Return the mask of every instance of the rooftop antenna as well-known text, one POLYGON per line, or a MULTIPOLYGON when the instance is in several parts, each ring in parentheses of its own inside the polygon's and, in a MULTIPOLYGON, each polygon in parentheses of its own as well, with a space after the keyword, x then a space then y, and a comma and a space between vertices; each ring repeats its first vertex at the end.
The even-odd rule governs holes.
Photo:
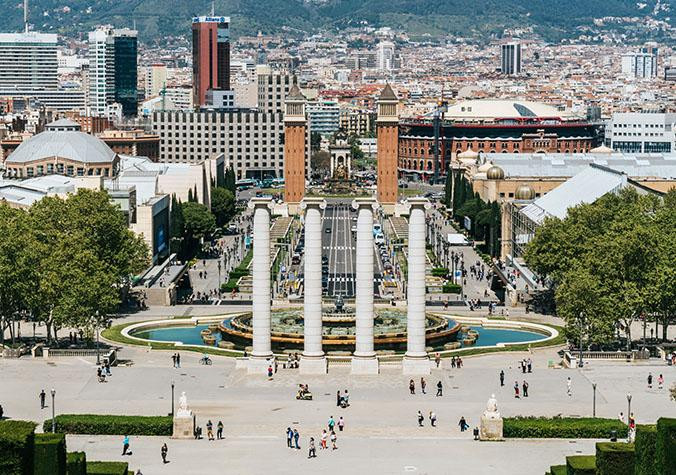
POLYGON ((215 0, 212 0, 211 7, 211 15, 212 17, 215 16, 215 0))
POLYGON ((29 33, 28 13, 28 0, 24 0, 24 29, 25 33, 29 33))
POLYGON ((134 17, 133 22, 133 30, 134 30, 138 29, 136 27, 136 20, 134 17))

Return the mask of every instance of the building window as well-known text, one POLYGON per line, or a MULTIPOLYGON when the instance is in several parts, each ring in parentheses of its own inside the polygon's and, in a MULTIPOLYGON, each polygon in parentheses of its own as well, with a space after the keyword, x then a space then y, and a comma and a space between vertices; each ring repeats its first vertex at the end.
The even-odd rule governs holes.
POLYGON ((70 165, 66 167, 66 173, 68 176, 72 176, 74 171, 74 167, 71 165, 70 165))

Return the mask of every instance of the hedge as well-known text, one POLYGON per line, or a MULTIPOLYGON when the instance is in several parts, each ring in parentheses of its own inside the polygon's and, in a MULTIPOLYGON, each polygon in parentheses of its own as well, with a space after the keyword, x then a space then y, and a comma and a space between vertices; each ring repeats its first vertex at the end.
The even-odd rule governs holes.
POLYGON ((627 437, 627 426, 617 419, 587 418, 569 418, 557 417, 551 418, 537 417, 504 418, 503 434, 505 438, 594 438, 599 439, 610 438, 612 429, 617 431, 617 437, 627 437))
MULTIPOLYGON (((112 415, 72 414, 64 414, 56 416, 56 433, 99 435, 135 435, 168 436, 172 435, 173 423, 171 416, 134 416, 112 415)), ((45 422, 45 429, 51 426, 51 420, 45 422)))
POLYGON ((442 288, 442 292, 445 293, 457 294, 461 293, 462 288, 460 285, 452 283, 446 283, 448 284, 444 284, 442 288))
POLYGON ((103 462, 95 461, 93 462, 86 462, 86 470, 87 475, 128 475, 128 462, 103 462))
POLYGON ((449 271, 447 268, 441 267, 431 268, 431 275, 437 277, 445 277, 447 276, 449 271))
POLYGON ((657 434, 657 430, 656 425, 636 425, 635 448, 635 475, 658 475, 656 467, 655 449, 657 434))
POLYGON ((66 443, 64 434, 59 434, 43 433, 41 434, 35 434, 34 447, 34 475, 66 475, 66 443))
POLYGON ((33 475, 34 437, 35 424, 31 422, 15 420, 4 420, 0 422, 0 455, 0 473, 4 475, 33 475))
POLYGON ((576 456, 570 456, 566 457, 566 461, 567 475, 596 475, 596 460, 595 456, 583 455, 578 455, 576 456))
POLYGON ((567 475, 567 469, 566 465, 559 465, 555 466, 550 466, 550 471, 551 475, 567 475))
POLYGON ((597 475, 634 475, 635 454, 634 449, 634 444, 621 442, 600 442, 596 444, 596 453, 597 475))
POLYGON ((87 475, 87 469, 86 456, 85 452, 68 452, 67 455, 67 475, 87 475))
POLYGON ((673 475, 676 471, 676 419, 660 418, 657 422, 656 428, 657 434, 655 448, 656 469, 658 474, 663 475, 673 475))

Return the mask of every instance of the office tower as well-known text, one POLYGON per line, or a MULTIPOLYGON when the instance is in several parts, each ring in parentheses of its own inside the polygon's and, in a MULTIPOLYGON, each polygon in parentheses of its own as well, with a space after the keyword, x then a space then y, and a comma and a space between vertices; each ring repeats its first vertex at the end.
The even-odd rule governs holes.
POLYGON ((501 44, 501 70, 502 74, 513 75, 521 73, 522 69, 521 65, 522 53, 521 44, 516 42, 501 44))
POLYGON ((340 127, 340 108, 337 101, 331 100, 318 100, 308 102, 306 107, 308 119, 310 126, 314 132, 322 133, 332 133, 338 131, 340 127))
POLYGON ((395 57, 395 47, 393 42, 387 41, 382 41, 378 44, 376 58, 377 66, 378 70, 383 71, 390 71, 394 69, 395 57))
POLYGON ((145 81, 145 95, 146 99, 153 97, 158 96, 163 88, 166 87, 167 75, 167 68, 165 64, 159 63, 150 65, 146 68, 145 81))
POLYGON ((136 115, 137 109, 137 31, 127 29, 115 29, 106 26, 89 33, 89 99, 90 113, 95 116, 109 116, 112 104, 117 103, 121 105, 123 115, 136 115))
POLYGON ((212 90, 230 91, 230 66, 229 17, 202 16, 193 18, 192 27, 193 67, 193 102, 196 107, 207 105, 207 91, 212 90))
POLYGON ((622 56, 621 69, 623 74, 631 78, 652 78, 657 77, 658 73, 657 65, 658 55, 658 48, 653 45, 649 44, 641 48, 636 52, 624 54, 622 56))
POLYGON ((25 32, 21 33, 0 33, 0 89, 35 90, 56 90, 58 86, 57 35, 32 32, 25 32))

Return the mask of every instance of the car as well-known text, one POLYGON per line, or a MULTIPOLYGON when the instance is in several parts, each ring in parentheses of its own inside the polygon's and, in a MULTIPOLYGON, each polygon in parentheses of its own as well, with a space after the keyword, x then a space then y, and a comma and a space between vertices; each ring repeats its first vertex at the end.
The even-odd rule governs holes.
POLYGON ((331 234, 332 230, 329 226, 328 228, 325 228, 325 233, 329 234, 330 232, 331 234))
POLYGON ((388 262, 383 265, 384 270, 391 271, 393 268, 391 264, 391 263, 388 262))
POLYGON ((357 231, 357 227, 356 225, 352 225, 351 228, 351 232, 356 233, 357 231))
POLYGON ((322 256, 322 264, 324 264, 328 265, 329 261, 329 260, 328 256, 324 256, 326 255, 322 256))
POLYGON ((301 257, 299 253, 295 253, 292 257, 291 263, 294 265, 299 265, 301 262, 301 257))
POLYGON ((383 234, 379 234, 375 236, 375 242, 378 243, 384 243, 384 236, 383 234))

